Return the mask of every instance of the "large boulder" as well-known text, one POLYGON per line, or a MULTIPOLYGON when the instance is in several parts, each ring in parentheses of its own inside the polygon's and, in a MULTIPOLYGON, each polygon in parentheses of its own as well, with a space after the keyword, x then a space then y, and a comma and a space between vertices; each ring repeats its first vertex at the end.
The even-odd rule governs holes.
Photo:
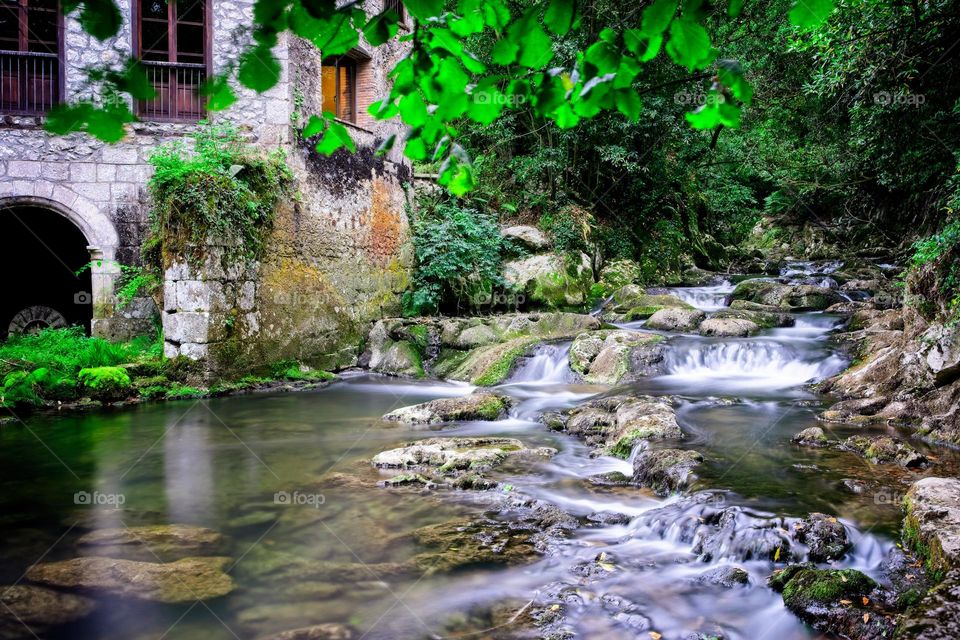
POLYGON ((665 308, 657 311, 651 315, 645 324, 644 328, 657 330, 687 332, 696 331, 706 317, 705 312, 697 309, 677 308, 665 308))
POLYGON ((697 479, 692 470, 703 461, 703 456, 696 451, 675 449, 642 450, 635 456, 633 464, 633 482, 639 485, 653 489, 658 495, 664 496, 683 490, 697 479))
POLYGON ((600 384, 617 384, 626 379, 656 374, 662 370, 663 356, 663 337, 652 334, 625 330, 601 330, 582 333, 572 343, 569 356, 571 369, 582 375, 585 381, 600 384))
POLYGON ((501 235, 504 239, 515 243, 534 253, 540 252, 549 249, 550 245, 550 241, 544 233, 535 227, 523 225, 517 225, 505 228, 501 231, 501 235))
POLYGON ((508 289, 515 294, 523 294, 528 304, 553 309, 561 308, 582 307, 589 299, 593 278, 590 258, 584 254, 576 256, 563 256, 553 253, 546 253, 522 258, 504 264, 504 280, 508 289))
POLYGON ((368 336, 367 349, 364 360, 370 369, 382 373, 401 376, 424 377, 423 355, 415 340, 411 339, 410 327, 401 320, 395 319, 385 319, 375 323, 368 336))
POLYGON ((892 637, 894 629, 892 618, 874 604, 880 586, 865 574, 853 569, 817 569, 807 565, 792 565, 777 572, 770 578, 769 583, 774 590, 781 592, 786 608, 819 631, 831 633, 844 638, 856 638, 860 640, 878 640, 892 637))
POLYGON ((223 570, 231 559, 223 557, 186 558, 168 563, 158 563, 96 557, 83 557, 65 561, 35 564, 27 570, 26 577, 33 582, 57 588, 105 593, 119 597, 170 604, 181 604, 209 600, 229 594, 234 588, 233 579, 223 570))
POLYGON ((522 357, 530 353, 534 347, 541 343, 540 339, 530 336, 521 336, 500 343, 478 348, 466 353, 463 358, 455 359, 459 354, 446 355, 442 354, 441 358, 451 358, 436 365, 435 371, 444 377, 453 380, 464 381, 480 386, 492 386, 505 381, 514 370, 522 357), (449 364, 455 365, 448 369, 449 364))
POLYGON ((606 264, 600 271, 600 275, 599 282, 608 294, 625 286, 634 284, 638 282, 642 279, 642 274, 640 266, 635 262, 631 260, 617 260, 606 264))
POLYGON ((807 557, 811 562, 825 562, 843 558, 852 545, 848 537, 845 526, 835 517, 820 513, 813 513, 803 520, 794 524, 794 539, 808 547, 807 557))
POLYGON ((507 396, 490 393, 475 393, 464 397, 454 398, 443 398, 394 410, 383 416, 384 420, 414 425, 421 424, 434 424, 459 421, 494 421, 505 417, 513 401, 507 396))
POLYGON ((949 383, 960 377, 960 330, 955 326, 947 326, 936 324, 930 326, 927 330, 919 339, 921 346, 921 354, 930 370, 937 385, 941 386, 949 383))
POLYGON ((942 575, 952 569, 960 569, 960 479, 930 477, 919 480, 911 487, 905 498, 906 515, 903 528, 905 543, 921 556, 930 572, 942 575))
POLYGON ((798 285, 785 284, 772 280, 756 279, 744 281, 738 284, 731 296, 731 300, 743 300, 792 311, 800 311, 823 310, 833 305, 844 301, 844 297, 835 290, 820 286, 804 284, 798 285))
POLYGON ((899 640, 955 640, 960 637, 960 569, 954 569, 948 573, 940 583, 932 589, 914 606, 906 614, 898 625, 896 637, 899 640))
POLYGON ((219 532, 208 528, 177 524, 168 524, 102 529, 95 530, 80 537, 77 542, 80 551, 83 555, 98 556, 150 562, 168 562, 194 556, 221 555, 225 550, 225 540, 219 532))

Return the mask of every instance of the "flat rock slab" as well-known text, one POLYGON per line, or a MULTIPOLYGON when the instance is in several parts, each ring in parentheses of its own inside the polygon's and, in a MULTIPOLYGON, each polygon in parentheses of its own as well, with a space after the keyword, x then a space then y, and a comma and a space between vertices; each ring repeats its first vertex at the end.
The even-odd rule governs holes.
POLYGON ((337 623, 326 623, 286 631, 261 637, 260 640, 350 640, 359 636, 351 627, 337 623))
POLYGON ((137 560, 149 562, 168 562, 189 557, 211 555, 222 555, 225 550, 225 541, 223 536, 218 532, 208 528, 177 524, 142 526, 123 528, 98 529, 82 536, 77 543, 83 555, 101 556, 118 559, 137 560))
POLYGON ((200 600, 208 600, 226 595, 234 589, 233 579, 222 570, 231 561, 228 557, 187 558, 168 563, 154 563, 96 557, 83 557, 60 562, 36 564, 25 573, 28 580, 45 585, 65 589, 108 593, 113 595, 147 601, 173 604, 190 603, 200 600))
POLYGON ((379 468, 415 470, 433 470, 443 473, 453 473, 467 471, 480 472, 488 470, 499 465, 509 456, 529 455, 549 457, 557 451, 547 448, 528 448, 521 441, 511 438, 485 437, 453 437, 449 438, 432 438, 412 443, 377 454, 372 460, 373 465, 379 468))

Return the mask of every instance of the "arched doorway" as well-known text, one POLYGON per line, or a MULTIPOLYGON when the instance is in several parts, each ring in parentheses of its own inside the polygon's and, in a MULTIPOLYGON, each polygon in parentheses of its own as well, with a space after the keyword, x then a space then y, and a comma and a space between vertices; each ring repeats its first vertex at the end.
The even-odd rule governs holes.
POLYGON ((47 327, 82 326, 89 332, 94 314, 94 301, 91 270, 82 268, 91 261, 89 243, 83 232, 65 216, 49 208, 31 204, 0 206, 0 235, 3 245, 2 258, 5 268, 3 294, 0 298, 0 333, 5 337, 10 332, 28 332, 47 327))

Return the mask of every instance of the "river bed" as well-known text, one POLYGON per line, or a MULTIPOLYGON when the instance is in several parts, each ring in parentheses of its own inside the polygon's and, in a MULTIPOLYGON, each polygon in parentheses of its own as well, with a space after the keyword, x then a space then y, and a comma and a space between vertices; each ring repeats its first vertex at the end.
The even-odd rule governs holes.
MULTIPOLYGON (((630 461, 592 455, 590 448, 568 435, 549 431, 537 418, 545 410, 571 407, 609 389, 576 383, 567 366, 568 342, 545 346, 500 388, 520 400, 507 420, 446 425, 425 431, 380 420, 387 411, 427 400, 472 393, 470 385, 403 380, 357 373, 323 389, 307 392, 182 401, 60 416, 37 416, 0 432, 0 523, 5 543, 0 551, 0 582, 15 585, 31 564, 77 557, 76 539, 92 529, 175 523, 208 527, 228 535, 234 591, 221 599, 192 605, 161 605, 99 596, 95 613, 46 637, 83 639, 132 638, 254 638, 319 623, 347 624, 362 638, 514 637, 499 629, 498 607, 519 609, 541 600, 564 602, 565 628, 582 638, 649 638, 651 630, 667 639, 719 635, 725 638, 789 640, 816 637, 764 583, 775 565, 733 544, 706 563, 683 532, 690 521, 722 508, 741 507, 745 525, 822 512, 840 518, 854 543, 846 557, 830 566, 856 568, 882 581, 882 563, 896 542, 900 495, 922 472, 877 467, 853 455, 831 449, 803 449, 790 443, 791 436, 814 423, 825 402, 806 385, 841 371, 847 364, 826 339, 842 320, 817 313, 799 315, 795 327, 769 330, 753 338, 671 337, 666 374, 628 386, 635 393, 675 397, 685 439, 679 447, 699 450, 705 457, 692 498, 661 498, 635 487, 600 486, 586 478, 613 470, 630 474, 630 461), (553 459, 510 464, 492 474, 506 491, 548 502, 581 519, 585 526, 554 542, 539 560, 519 567, 485 567, 407 578, 381 575, 376 567, 403 562, 422 550, 407 534, 416 528, 482 513, 489 505, 471 492, 437 494, 377 487, 381 474, 367 462, 379 451, 432 435, 498 435, 558 449, 553 459), (730 587, 699 579, 708 571, 734 564, 749 572, 748 584, 730 587), (313 563, 352 565, 369 575, 347 581, 337 574, 296 573, 313 563), (587 517, 604 512, 626 515, 614 524, 598 524, 587 517), (603 552, 603 572, 583 572, 603 552)), ((727 285, 684 292, 679 296, 710 311, 722 307, 727 285)), ((937 461, 936 472, 956 468, 956 454, 915 445, 937 461)), ((829 432, 839 439, 860 429, 832 424, 829 432)))

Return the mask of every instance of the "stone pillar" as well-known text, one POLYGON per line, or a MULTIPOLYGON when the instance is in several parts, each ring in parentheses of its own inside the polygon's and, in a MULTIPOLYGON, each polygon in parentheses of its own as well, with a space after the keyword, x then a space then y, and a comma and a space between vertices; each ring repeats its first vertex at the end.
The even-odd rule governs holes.
POLYGON ((208 378, 215 379, 229 373, 233 367, 243 368, 245 363, 238 362, 257 334, 259 326, 256 308, 257 268, 234 264, 223 266, 222 249, 211 247, 202 266, 192 265, 183 260, 178 260, 165 270, 162 320, 164 336, 164 355, 170 359, 181 356, 204 362, 208 378))

